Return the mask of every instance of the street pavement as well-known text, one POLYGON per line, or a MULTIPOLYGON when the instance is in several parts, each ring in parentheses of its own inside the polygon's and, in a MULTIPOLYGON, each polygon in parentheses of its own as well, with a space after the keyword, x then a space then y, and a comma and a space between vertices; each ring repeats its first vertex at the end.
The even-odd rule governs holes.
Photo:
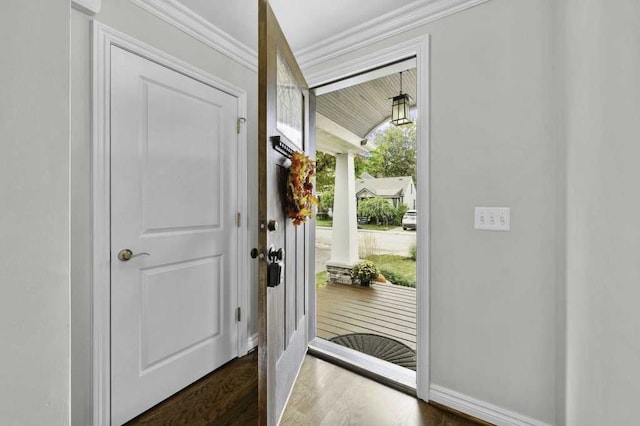
MULTIPOLYGON (((408 256, 411 245, 416 242, 416 233, 414 230, 406 231, 399 227, 388 231, 368 230, 358 230, 359 243, 359 247, 366 248, 370 251, 376 254, 394 254, 408 256)), ((316 227, 316 257, 315 261, 316 273, 326 270, 326 263, 330 258, 331 254, 332 228, 324 227, 316 227)))

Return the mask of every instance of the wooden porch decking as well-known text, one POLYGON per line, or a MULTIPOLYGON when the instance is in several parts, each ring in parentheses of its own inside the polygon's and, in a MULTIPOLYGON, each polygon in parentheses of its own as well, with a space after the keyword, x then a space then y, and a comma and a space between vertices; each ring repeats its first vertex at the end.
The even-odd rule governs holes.
POLYGON ((326 287, 316 289, 317 309, 317 336, 328 340, 339 335, 355 333, 369 333, 388 337, 399 341, 416 350, 416 292, 414 288, 404 287, 387 284, 374 284, 370 287, 351 286, 342 284, 327 284, 326 287))

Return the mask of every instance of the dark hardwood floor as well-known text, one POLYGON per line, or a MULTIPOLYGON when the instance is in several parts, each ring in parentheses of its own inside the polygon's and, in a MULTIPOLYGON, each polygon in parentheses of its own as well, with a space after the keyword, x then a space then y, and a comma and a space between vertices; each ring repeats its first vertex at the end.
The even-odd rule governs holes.
POLYGON ((126 424, 129 425, 190 425, 257 425, 257 401, 258 395, 257 350, 246 356, 232 361, 219 369, 199 380, 126 424))
POLYGON ((399 391, 312 356, 307 356, 302 367, 282 420, 281 425, 325 425, 329 426, 350 425, 381 426, 391 425, 398 426, 410 425, 439 426, 475 426, 481 424, 426 403, 399 391))
MULTIPOLYGON (((429 404, 322 360, 307 355, 282 420, 281 425, 325 425, 329 426, 350 425, 383 426, 387 425, 462 426, 473 426, 482 424, 429 404)), ((234 360, 129 422, 127 425, 255 425, 257 421, 257 350, 244 357, 234 360)))

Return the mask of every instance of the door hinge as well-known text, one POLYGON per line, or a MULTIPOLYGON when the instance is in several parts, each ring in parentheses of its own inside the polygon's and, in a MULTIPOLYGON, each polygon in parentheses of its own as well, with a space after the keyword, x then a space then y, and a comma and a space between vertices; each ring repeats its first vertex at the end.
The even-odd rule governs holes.
POLYGON ((242 122, 243 123, 247 121, 246 118, 242 117, 239 117, 237 120, 237 134, 240 134, 242 122))
POLYGON ((241 320, 241 308, 239 307, 237 307, 236 312, 236 318, 237 322, 240 322, 241 320))
POLYGON ((238 212, 236 218, 236 223, 237 227, 241 227, 241 214, 242 213, 238 212))

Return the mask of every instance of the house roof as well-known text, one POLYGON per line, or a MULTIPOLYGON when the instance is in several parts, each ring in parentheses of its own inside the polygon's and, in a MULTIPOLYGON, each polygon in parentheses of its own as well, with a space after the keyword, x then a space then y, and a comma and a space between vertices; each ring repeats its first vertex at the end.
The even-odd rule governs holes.
POLYGON ((386 197, 398 195, 413 181, 411 176, 380 178, 374 178, 367 174, 363 174, 361 178, 356 180, 356 192, 357 194, 364 190, 377 196, 386 197))

